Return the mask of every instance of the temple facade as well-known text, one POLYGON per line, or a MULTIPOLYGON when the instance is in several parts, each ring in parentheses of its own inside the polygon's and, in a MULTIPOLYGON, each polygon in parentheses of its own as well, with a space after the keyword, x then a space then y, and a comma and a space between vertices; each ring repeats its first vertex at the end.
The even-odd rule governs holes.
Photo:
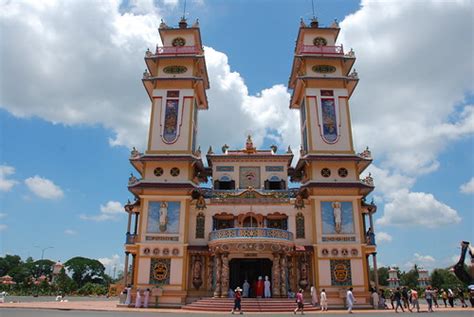
POLYGON ((367 149, 358 154, 353 147, 349 100, 358 82, 358 75, 352 68, 356 58, 352 50, 346 52, 336 41, 340 29, 336 21, 330 27, 321 27, 314 18, 308 26, 302 21, 298 32, 292 67, 288 86, 292 91, 289 111, 300 111, 301 143, 298 160, 293 162, 294 154, 291 148, 280 150, 275 146, 265 149, 256 149, 250 136, 243 140, 241 149, 230 149, 226 144, 218 152, 210 148, 204 157, 196 141, 199 124, 199 111, 209 109, 206 91, 209 87, 204 51, 198 22, 191 26, 183 19, 176 28, 161 22, 159 32, 163 45, 145 53, 146 70, 143 75, 143 83, 152 104, 147 148, 143 153, 134 148, 129 161, 139 174, 130 176, 128 186, 136 201, 126 203, 125 210, 129 214, 125 248, 125 284, 141 289, 151 288, 158 296, 158 305, 179 306, 201 297, 227 297, 229 289, 242 288, 245 281, 250 285, 249 296, 261 296, 258 279, 267 277, 271 284, 271 297, 285 297, 301 288, 309 291, 310 286, 326 290, 330 304, 343 305, 346 288, 352 287, 359 303, 368 303, 371 284, 369 280, 369 266, 376 267, 376 247, 372 216, 376 209, 374 203, 365 203, 365 198, 374 188, 372 176, 360 180, 360 175, 372 161, 371 152, 367 149))

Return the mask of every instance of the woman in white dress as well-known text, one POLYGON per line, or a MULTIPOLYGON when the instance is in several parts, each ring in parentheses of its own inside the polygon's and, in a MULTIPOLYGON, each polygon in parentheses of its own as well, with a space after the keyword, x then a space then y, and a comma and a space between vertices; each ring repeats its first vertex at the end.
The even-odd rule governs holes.
POLYGON ((131 304, 131 287, 129 284, 125 289, 127 293, 126 294, 125 306, 126 304, 127 306, 131 304))
POLYGON ((271 293, 270 288, 271 284, 269 280, 269 277, 267 276, 265 276, 264 289, 264 296, 265 298, 269 298, 271 297, 271 293))
POLYGON ((143 306, 144 308, 148 308, 149 304, 150 290, 151 289, 146 289, 144 292, 144 301, 143 306))
POLYGON ((310 291, 311 295, 311 300, 313 308, 314 307, 316 307, 318 303, 318 297, 316 287, 315 289, 314 285, 311 285, 310 291))
POLYGON ((326 289, 322 289, 320 296, 321 309, 322 311, 326 311, 328 310, 327 301, 327 296, 325 290, 326 289))
POLYGON ((140 308, 141 306, 141 296, 140 289, 137 289, 137 291, 135 303, 135 308, 140 308))

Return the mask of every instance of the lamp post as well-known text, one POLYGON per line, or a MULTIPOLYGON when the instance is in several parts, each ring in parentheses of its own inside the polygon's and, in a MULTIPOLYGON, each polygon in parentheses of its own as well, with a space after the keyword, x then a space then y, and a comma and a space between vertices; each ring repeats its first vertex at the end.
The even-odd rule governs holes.
POLYGON ((50 249, 54 248, 53 246, 49 246, 44 248, 42 248, 39 246, 35 245, 34 247, 38 248, 42 250, 41 256, 41 260, 43 260, 45 251, 48 249, 50 249))

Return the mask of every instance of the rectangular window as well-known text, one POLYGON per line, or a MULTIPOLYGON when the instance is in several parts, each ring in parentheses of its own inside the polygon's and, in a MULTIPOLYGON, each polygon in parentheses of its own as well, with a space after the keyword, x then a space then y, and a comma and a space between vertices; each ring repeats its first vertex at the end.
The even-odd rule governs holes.
POLYGON ((321 96, 334 96, 334 91, 332 90, 321 90, 321 96))
POLYGON ((167 91, 167 98, 179 98, 179 91, 169 90, 171 91, 167 91))

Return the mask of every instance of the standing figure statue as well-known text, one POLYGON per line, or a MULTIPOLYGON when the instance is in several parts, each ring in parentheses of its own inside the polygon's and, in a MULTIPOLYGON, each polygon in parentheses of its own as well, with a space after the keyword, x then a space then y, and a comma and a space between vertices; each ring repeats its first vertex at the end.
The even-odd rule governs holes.
POLYGON ((256 285, 256 296, 257 298, 261 298, 263 296, 264 284, 262 277, 263 276, 259 276, 256 285))
POLYGON ((160 206, 159 215, 159 228, 161 232, 165 232, 167 230, 168 216, 168 203, 166 202, 162 202, 160 206))
POLYGON ((336 233, 340 233, 342 228, 341 224, 342 222, 341 216, 342 218, 341 203, 339 202, 333 202, 332 204, 334 217, 335 231, 336 233))
POLYGON ((474 284, 474 248, 469 245, 470 243, 466 241, 461 241, 461 255, 459 260, 454 266, 454 272, 457 278, 463 282, 467 284, 474 284), (471 258, 471 263, 470 267, 468 266, 469 271, 466 270, 464 265, 466 254, 468 250, 471 258))
POLYGON ((243 292, 242 296, 246 298, 249 297, 249 293, 250 285, 247 280, 248 279, 246 279, 243 284, 243 292))
POLYGON ((265 298, 269 298, 271 297, 271 293, 270 289, 271 283, 268 276, 265 276, 264 289, 264 296, 265 298))

